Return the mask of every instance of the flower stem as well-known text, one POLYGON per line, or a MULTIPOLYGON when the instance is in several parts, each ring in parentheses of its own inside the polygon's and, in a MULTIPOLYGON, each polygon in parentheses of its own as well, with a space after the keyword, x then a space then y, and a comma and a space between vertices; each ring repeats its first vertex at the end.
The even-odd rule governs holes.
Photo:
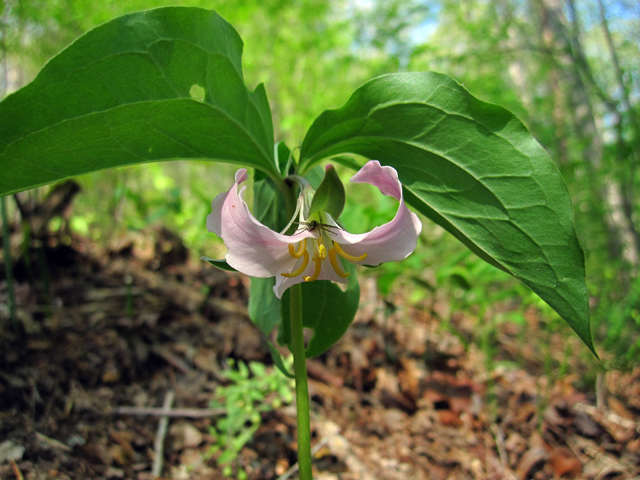
POLYGON ((291 347, 294 358, 294 367, 296 386, 297 420, 298 434, 298 453, 299 475, 300 480, 312 480, 310 433, 310 420, 308 388, 302 317, 302 298, 301 285, 297 284, 290 287, 290 303, 291 347))

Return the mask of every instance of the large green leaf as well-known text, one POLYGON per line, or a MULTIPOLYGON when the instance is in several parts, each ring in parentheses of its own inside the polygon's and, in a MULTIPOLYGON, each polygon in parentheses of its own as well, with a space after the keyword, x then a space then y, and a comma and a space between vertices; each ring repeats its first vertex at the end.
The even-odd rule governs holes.
POLYGON ((241 62, 243 43, 236 30, 214 12, 196 8, 168 7, 127 15, 107 23, 82 36, 48 63, 32 83, 6 98, 0 105, 0 194, 6 194, 45 184, 80 174, 118 166, 173 159, 204 159, 221 160, 258 168, 274 176, 278 175, 274 155, 271 112, 263 85, 250 92, 243 81, 241 62))
POLYGON ((313 123, 302 144, 299 167, 301 173, 324 158, 345 153, 358 154, 394 167, 403 183, 406 200, 416 209, 446 229, 483 259, 520 279, 561 315, 594 353, 590 330, 588 296, 585 280, 584 257, 576 236, 569 194, 559 172, 545 151, 515 116, 501 107, 478 100, 454 80, 445 75, 433 73, 402 73, 375 78, 359 88, 342 108, 325 112, 313 123))

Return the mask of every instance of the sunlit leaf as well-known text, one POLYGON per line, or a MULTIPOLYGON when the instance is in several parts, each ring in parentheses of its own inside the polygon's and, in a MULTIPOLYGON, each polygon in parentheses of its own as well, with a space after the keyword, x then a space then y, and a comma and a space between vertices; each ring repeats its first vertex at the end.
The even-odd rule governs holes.
POLYGON ((269 104, 262 84, 251 93, 244 83, 241 64, 243 44, 236 30, 214 12, 197 8, 168 7, 127 15, 107 23, 82 36, 47 64, 33 82, 5 99, 0 106, 0 194, 7 194, 81 174, 112 167, 173 159, 201 159, 220 160, 257 168, 275 176, 279 175, 274 158, 273 129, 269 104))
POLYGON ((572 207, 567 189, 557 169, 545 151, 515 116, 501 107, 478 100, 454 80, 445 75, 433 73, 406 73, 378 77, 361 86, 342 108, 325 112, 313 123, 302 144, 299 165, 302 173, 324 158, 346 153, 358 154, 396 168, 403 184, 407 203, 442 226, 483 259, 524 282, 563 317, 592 351, 587 290, 585 283, 584 257, 575 232, 572 207))

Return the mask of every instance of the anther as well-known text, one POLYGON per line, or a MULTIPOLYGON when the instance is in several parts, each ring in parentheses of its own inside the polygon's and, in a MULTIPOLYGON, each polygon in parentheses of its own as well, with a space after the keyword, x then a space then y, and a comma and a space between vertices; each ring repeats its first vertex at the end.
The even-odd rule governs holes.
MULTIPOLYGON (((346 278, 350 276, 350 272, 344 272, 336 255, 336 248, 331 248, 329 251, 329 256, 330 262, 336 274, 342 278, 346 278)), ((338 244, 333 244, 336 245, 338 244)))
MULTIPOLYGON (((299 268, 292 272, 288 273, 281 273, 282 276, 289 278, 293 278, 303 273, 307 267, 309 263, 309 255, 308 250, 304 249, 301 256, 304 256, 303 261, 299 268)), ((290 244, 290 254, 292 249, 290 244)))
POLYGON ((319 277, 321 269, 321 264, 322 260, 317 253, 313 256, 313 260, 315 263, 314 271, 312 276, 310 276, 304 277, 305 282, 310 282, 315 280, 319 277))
POLYGON ((306 239, 303 239, 299 244, 299 250, 296 250, 293 244, 289 244, 289 251, 290 255, 294 258, 301 258, 306 250, 306 239))
POLYGON ((357 257, 350 255, 343 251, 339 244, 335 242, 334 241, 334 246, 337 253, 339 255, 347 260, 351 262, 358 262, 363 260, 367 258, 368 253, 365 253, 357 257))

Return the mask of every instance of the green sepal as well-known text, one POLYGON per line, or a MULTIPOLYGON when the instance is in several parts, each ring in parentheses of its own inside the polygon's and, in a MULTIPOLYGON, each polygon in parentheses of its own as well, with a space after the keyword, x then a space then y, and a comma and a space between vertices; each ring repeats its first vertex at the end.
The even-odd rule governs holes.
POLYGON ((338 219, 343 210, 346 199, 344 186, 333 166, 330 164, 326 166, 324 179, 318 188, 313 198, 308 215, 310 216, 317 212, 326 212, 331 215, 334 219, 338 219))
POLYGON ((273 290, 275 283, 275 277, 269 278, 252 278, 251 281, 248 310, 249 316, 252 321, 266 337, 269 349, 275 366, 286 376, 290 378, 294 378, 293 374, 288 371, 279 352, 268 338, 273 329, 280 324, 282 316, 281 300, 276 297, 273 290))
POLYGON ((234 272, 238 271, 237 270, 229 265, 225 259, 215 259, 204 256, 202 256, 201 259, 222 270, 234 272))
MULTIPOLYGON (((289 292, 287 289, 283 294, 281 301, 282 305, 282 314, 281 323, 277 335, 277 343, 281 346, 286 346, 291 350, 291 335, 290 312, 290 303, 289 292)), ((304 312, 303 314, 303 320, 304 318, 304 312)), ((304 308, 304 302, 303 305, 304 308)))
POLYGON ((289 378, 295 379, 295 375, 290 372, 286 367, 280 353, 272 343, 271 341, 268 341, 268 345, 274 364, 282 374, 289 378))
MULTIPOLYGON (((307 358, 312 358, 323 354, 342 337, 352 322, 358 309, 360 296, 360 290, 355 265, 348 262, 343 262, 343 269, 350 274, 345 292, 335 283, 325 280, 301 283, 303 312, 303 327, 314 330, 314 334, 306 348, 305 354, 307 358)), ((288 289, 282 297, 282 324, 278 337, 278 343, 282 345, 289 345, 291 341, 290 334, 290 298, 288 289)))
POLYGON ((251 278, 251 283, 249 291, 249 300, 248 307, 249 317, 253 322, 267 338, 273 329, 280 323, 281 317, 281 301, 275 295, 273 288, 275 284, 275 277, 267 278, 251 278))

